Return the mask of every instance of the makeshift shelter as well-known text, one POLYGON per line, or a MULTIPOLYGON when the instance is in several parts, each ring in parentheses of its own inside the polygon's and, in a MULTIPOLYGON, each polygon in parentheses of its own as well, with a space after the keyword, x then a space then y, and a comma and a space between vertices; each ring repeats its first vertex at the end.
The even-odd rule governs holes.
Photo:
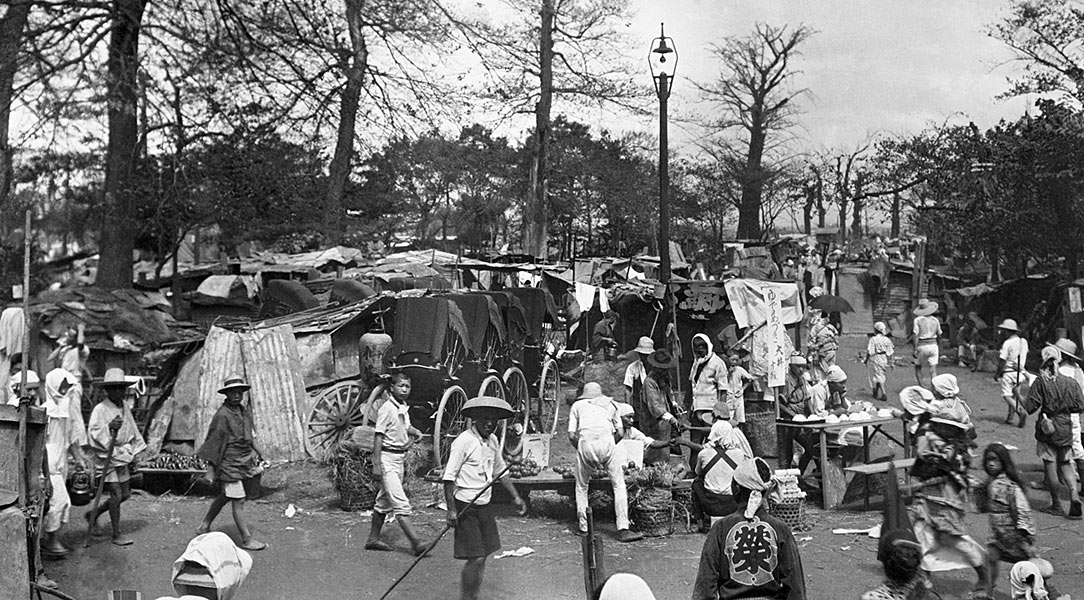
POLYGON ((203 280, 194 292, 186 296, 191 306, 191 319, 200 326, 207 327, 215 323, 234 322, 255 318, 260 310, 259 288, 256 278, 249 275, 212 275, 203 280))

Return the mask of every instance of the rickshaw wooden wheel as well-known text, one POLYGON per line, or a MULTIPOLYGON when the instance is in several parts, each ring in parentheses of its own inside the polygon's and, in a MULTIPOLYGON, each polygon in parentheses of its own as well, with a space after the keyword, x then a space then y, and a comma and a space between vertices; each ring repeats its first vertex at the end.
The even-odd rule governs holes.
POLYGON ((462 413, 462 409, 468 398, 464 389, 456 384, 447 388, 444 392, 439 403, 434 419, 433 450, 435 463, 443 467, 447 459, 449 448, 458 435, 470 427, 470 422, 462 413))
POLYGON ((561 380, 559 368, 555 360, 547 359, 544 363, 538 385, 537 403, 532 412, 534 418, 532 422, 536 423, 540 432, 545 433, 555 434, 557 429, 561 396, 561 380))
POLYGON ((388 389, 387 384, 378 384, 370 393, 363 407, 362 414, 362 425, 375 425, 377 415, 380 408, 386 400, 385 393, 388 389))
POLYGON ((522 370, 517 367, 510 367, 505 372, 503 376, 504 387, 507 395, 506 400, 512 408, 514 414, 505 430, 504 451, 507 456, 516 457, 522 454, 522 448, 523 434, 528 432, 530 409, 530 395, 528 383, 522 370))
POLYGON ((354 428, 362 424, 364 415, 363 390, 356 381, 341 381, 324 390, 316 400, 305 425, 305 436, 306 450, 311 457, 318 459, 327 459, 333 456, 342 440, 346 438, 354 428))

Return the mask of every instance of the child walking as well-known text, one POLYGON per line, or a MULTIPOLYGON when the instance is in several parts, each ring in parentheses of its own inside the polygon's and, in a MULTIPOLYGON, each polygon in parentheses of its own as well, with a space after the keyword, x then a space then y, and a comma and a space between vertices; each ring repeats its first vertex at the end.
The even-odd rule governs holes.
POLYGON ((145 442, 125 401, 127 390, 130 385, 121 369, 112 367, 105 374, 101 385, 108 397, 93 408, 88 424, 88 439, 92 450, 97 471, 104 479, 104 488, 109 494, 108 502, 85 514, 86 519, 92 535, 98 535, 98 519, 103 513, 108 512, 112 528, 112 543, 119 546, 127 546, 133 543, 132 539, 122 534, 120 529, 121 513, 121 504, 130 497, 130 464, 136 455, 146 448, 145 442), (113 452, 109 454, 110 440, 115 437, 113 452))
MULTIPOLYGON (((976 495, 979 512, 988 512, 992 538, 987 545, 988 555, 987 562, 989 574, 986 592, 992 597, 998 574, 999 562, 1014 564, 1027 561, 1040 561, 1048 565, 1046 561, 1037 560, 1035 545, 1035 525, 1031 509, 1021 484, 1015 465, 1007 448, 998 442, 986 446, 983 455, 983 467, 989 478, 984 487, 984 492, 976 495)), ((1047 583, 1051 598, 1058 598, 1056 591, 1047 583)))
POLYGON ((427 545, 421 542, 414 531, 409 519, 412 513, 412 508, 403 486, 406 453, 417 439, 421 438, 422 433, 411 425, 408 407, 406 403, 411 391, 411 380, 404 372, 397 372, 392 375, 389 395, 377 413, 372 458, 372 474, 381 479, 381 486, 373 511, 370 534, 365 546, 367 550, 391 551, 392 547, 380 539, 381 531, 388 514, 393 515, 411 544, 412 552, 419 556, 426 551, 427 545))
POLYGON ((254 444, 254 427, 251 411, 243 404, 244 393, 250 389, 243 377, 233 376, 225 379, 219 393, 225 396, 225 400, 212 419, 205 441, 196 455, 210 464, 204 479, 212 482, 218 480, 221 490, 210 506, 197 531, 198 535, 210 532, 214 520, 226 504, 231 504, 233 517, 241 539, 241 548, 252 551, 258 551, 266 548, 267 544, 254 538, 245 520, 243 513, 246 497, 256 498, 259 490, 260 475, 263 471, 262 460, 254 444))

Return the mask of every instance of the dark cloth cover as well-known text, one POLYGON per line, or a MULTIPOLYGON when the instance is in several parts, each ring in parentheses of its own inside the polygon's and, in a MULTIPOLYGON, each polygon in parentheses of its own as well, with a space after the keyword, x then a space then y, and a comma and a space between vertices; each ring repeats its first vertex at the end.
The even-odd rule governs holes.
POLYGON ((547 289, 531 287, 508 288, 507 292, 519 300, 523 308, 527 334, 527 343, 533 345, 541 344, 542 336, 542 326, 544 322, 557 323, 559 318, 557 308, 552 294, 547 289))
POLYGON ((1053 447, 1066 447, 1072 445, 1070 414, 1084 412, 1084 396, 1080 387, 1072 378, 1059 374, 1051 378, 1044 374, 1036 378, 1031 387, 1024 404, 1025 410, 1030 414, 1039 411, 1054 421, 1055 431, 1051 434, 1045 433, 1042 428, 1042 417, 1035 420, 1035 439, 1053 447))

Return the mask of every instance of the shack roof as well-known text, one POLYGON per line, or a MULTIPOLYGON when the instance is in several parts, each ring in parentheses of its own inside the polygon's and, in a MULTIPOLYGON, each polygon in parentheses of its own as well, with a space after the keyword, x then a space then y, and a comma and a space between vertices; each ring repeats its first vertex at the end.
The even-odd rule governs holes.
POLYGON ((174 320, 171 305, 161 293, 136 290, 105 290, 94 287, 56 289, 42 293, 31 301, 29 310, 40 326, 42 334, 55 340, 69 328, 74 328, 80 323, 84 324, 86 341, 92 348, 122 352, 142 350, 173 342, 201 337, 196 324, 174 320), (131 345, 118 344, 118 336, 131 345))

